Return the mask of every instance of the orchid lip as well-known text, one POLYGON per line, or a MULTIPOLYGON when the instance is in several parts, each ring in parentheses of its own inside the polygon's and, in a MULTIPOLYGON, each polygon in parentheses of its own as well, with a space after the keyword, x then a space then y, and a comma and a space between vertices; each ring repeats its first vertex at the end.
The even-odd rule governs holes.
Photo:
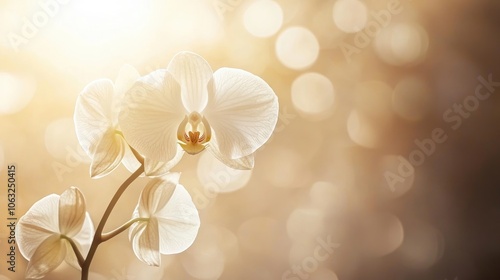
POLYGON ((199 153, 203 151, 206 147, 211 138, 211 128, 206 118, 201 116, 198 112, 194 111, 184 118, 178 128, 177 135, 178 142, 181 147, 189 154, 194 155, 199 153))

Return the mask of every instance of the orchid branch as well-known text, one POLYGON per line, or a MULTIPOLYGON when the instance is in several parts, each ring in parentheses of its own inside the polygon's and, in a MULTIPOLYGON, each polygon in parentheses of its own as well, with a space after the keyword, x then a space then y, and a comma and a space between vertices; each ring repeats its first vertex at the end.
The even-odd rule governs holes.
POLYGON ((130 220, 118 228, 112 231, 107 233, 103 233, 101 236, 101 242, 104 242, 116 236, 127 229, 133 224, 136 222, 144 221, 148 221, 150 219, 146 218, 136 218, 130 220))
POLYGON ((81 268, 83 265, 85 260, 84 259, 75 242, 70 238, 65 235, 61 235, 61 238, 67 240, 71 246, 77 258, 78 262, 81 268))
POLYGON ((98 246, 104 241, 102 237, 102 233, 105 225, 114 207, 118 201, 121 196, 130 184, 141 175, 144 171, 144 165, 142 164, 131 176, 127 178, 114 195, 100 221, 95 233, 89 252, 82 266, 82 280, 88 280, 89 272, 90 265, 94 256, 98 246))

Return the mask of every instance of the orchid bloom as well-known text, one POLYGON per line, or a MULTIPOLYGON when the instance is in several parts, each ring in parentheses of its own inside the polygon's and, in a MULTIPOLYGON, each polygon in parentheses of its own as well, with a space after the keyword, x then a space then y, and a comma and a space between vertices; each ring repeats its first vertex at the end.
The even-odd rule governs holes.
POLYGON ((200 223, 198 212, 188 192, 179 182, 180 173, 169 173, 162 177, 151 180, 142 191, 139 201, 132 218, 139 221, 133 223, 129 230, 129 238, 132 244, 133 250, 138 259, 147 264, 153 266, 160 266, 160 254, 174 254, 182 252, 192 245, 197 235, 200 223))
POLYGON ((78 97, 75 109, 74 117, 76 133, 79 141, 83 149, 91 158, 90 174, 92 178, 98 178, 107 175, 112 171, 123 161, 124 165, 131 171, 135 171, 140 164, 134 156, 125 140, 119 131, 118 122, 118 114, 120 102, 123 95, 141 75, 131 66, 125 65, 120 71, 115 83, 108 79, 102 79, 94 81, 85 87, 78 97))
POLYGON ((52 194, 41 199, 32 206, 25 215, 21 217, 16 229, 16 237, 20 253, 29 261, 26 273, 26 278, 33 279, 43 278, 48 273, 57 267, 64 261, 78 269, 80 268, 78 258, 72 247, 71 242, 78 250, 85 257, 90 248, 92 242, 94 229, 90 216, 86 210, 85 200, 83 195, 76 187, 71 187, 60 195, 52 194))
MULTIPOLYGON (((120 113, 119 122, 123 132, 132 147, 145 156, 159 162, 179 161, 184 152, 194 155, 206 149, 222 162, 235 169, 252 169, 254 164, 253 153, 269 139, 276 125, 278 114, 278 99, 269 85, 262 79, 246 71, 230 68, 220 68, 214 74, 208 63, 199 55, 188 52, 181 52, 174 57, 166 69, 156 71, 139 79, 130 90, 126 92, 123 100, 125 109, 120 113)), ((151 171, 145 166, 146 174, 151 171)))

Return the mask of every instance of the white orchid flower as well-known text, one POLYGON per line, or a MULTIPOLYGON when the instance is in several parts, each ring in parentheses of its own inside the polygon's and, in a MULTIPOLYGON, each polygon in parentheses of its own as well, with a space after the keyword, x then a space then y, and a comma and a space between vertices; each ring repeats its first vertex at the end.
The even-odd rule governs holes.
POLYGON ((180 173, 169 173, 162 177, 151 180, 142 191, 139 201, 132 218, 140 220, 132 225, 129 230, 129 238, 132 244, 133 250, 138 259, 147 264, 153 266, 160 266, 160 254, 174 254, 182 252, 192 245, 197 235, 200 223, 198 212, 189 194, 183 186, 179 184, 179 179, 180 173))
POLYGON ((217 158, 230 167, 238 169, 252 169, 254 164, 253 153, 269 139, 276 125, 278 114, 278 99, 274 92, 264 80, 246 71, 230 68, 222 68, 213 73, 208 63, 199 55, 188 52, 181 52, 172 59, 166 70, 158 70, 139 79, 131 89, 125 93, 124 101, 126 109, 120 113, 119 120, 123 133, 131 146, 148 158, 161 162, 169 162, 180 159, 184 153, 195 154, 207 149, 217 158))
MULTIPOLYGON (((102 79, 91 82, 80 94, 76 102, 74 117, 76 133, 79 141, 83 149, 92 159, 90 170, 90 174, 92 178, 97 178, 102 177, 110 173, 122 162, 129 171, 133 172, 139 168, 140 163, 135 156, 120 131, 118 123, 118 115, 121 108, 123 94, 128 90, 140 76, 136 69, 126 64, 120 71, 115 83, 108 79, 102 79)), ((145 159, 145 165, 148 166, 149 175, 162 174, 172 166, 166 164, 145 159)), ((172 161, 173 166, 179 161, 172 161)))
POLYGON ((23 256, 29 261, 26 273, 26 278, 33 279, 43 278, 48 273, 57 267, 64 261, 76 268, 80 270, 79 258, 74 251, 73 246, 77 248, 82 257, 88 253, 93 238, 94 228, 90 216, 86 210, 85 200, 83 195, 76 187, 72 187, 60 195, 52 194, 41 199, 32 206, 25 215, 21 217, 16 229, 16 237, 19 250, 23 256))

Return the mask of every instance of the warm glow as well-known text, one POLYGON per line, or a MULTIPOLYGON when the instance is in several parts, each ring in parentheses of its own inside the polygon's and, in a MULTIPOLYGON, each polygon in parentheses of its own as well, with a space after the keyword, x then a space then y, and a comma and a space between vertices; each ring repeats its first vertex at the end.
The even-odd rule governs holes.
POLYGON ((347 33, 352 33, 361 31, 365 27, 368 17, 368 12, 366 6, 363 2, 356 0, 340 0, 335 3, 333 9, 333 19, 338 28, 343 31, 347 33))
POLYGON ((274 1, 268 0, 258 0, 260 1, 253 2, 250 6, 246 11, 244 17, 244 24, 246 29, 253 35, 259 37, 268 37, 274 35, 278 31, 282 24, 283 18, 283 12, 279 4, 274 1))
POLYGON ((22 77, 7 73, 0 72, 0 114, 12 114, 17 112, 23 109, 30 102, 33 97, 35 93, 36 86, 35 82, 28 78, 22 77))
POLYGON ((316 60, 319 54, 319 44, 315 35, 309 30, 303 27, 290 27, 282 32, 279 36, 276 42, 276 53, 280 61, 287 67, 298 70, 306 68, 312 65, 316 60))

